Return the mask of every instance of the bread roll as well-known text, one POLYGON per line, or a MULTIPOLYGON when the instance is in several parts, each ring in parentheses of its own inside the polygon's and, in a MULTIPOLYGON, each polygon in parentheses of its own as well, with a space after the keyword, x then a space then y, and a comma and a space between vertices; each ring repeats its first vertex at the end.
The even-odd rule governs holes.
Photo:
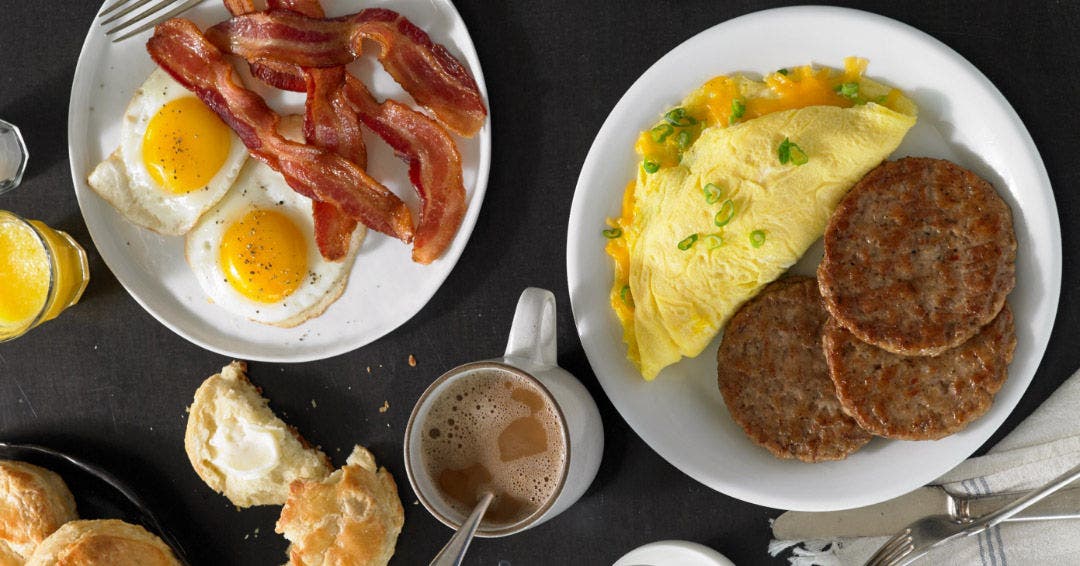
POLYGON ((257 505, 284 504, 289 494, 289 484, 298 479, 324 479, 332 469, 325 454, 309 446, 294 429, 285 424, 268 408, 268 402, 246 376, 246 363, 233 362, 219 374, 209 377, 196 391, 185 432, 185 450, 196 473, 212 489, 223 494, 237 507, 247 507, 257 505))

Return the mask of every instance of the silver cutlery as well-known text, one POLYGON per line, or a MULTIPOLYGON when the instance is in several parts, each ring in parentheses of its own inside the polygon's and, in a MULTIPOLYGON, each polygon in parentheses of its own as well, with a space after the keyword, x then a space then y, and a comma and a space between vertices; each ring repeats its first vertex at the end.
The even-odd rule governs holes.
POLYGON ((885 543, 867 562, 865 566, 902 566, 910 563, 927 553, 933 548, 950 541, 978 534, 1010 518, 1074 481, 1080 477, 1080 464, 1057 477, 1044 486, 981 518, 970 522, 958 521, 947 515, 937 515, 924 518, 914 522, 885 543))
POLYGON ((99 13, 98 18, 102 26, 116 24, 105 32, 107 37, 118 33, 122 34, 112 38, 112 42, 119 42, 150 28, 165 20, 176 16, 201 2, 203 0, 114 0, 114 2, 99 13), (159 14, 163 10, 167 11, 159 14))

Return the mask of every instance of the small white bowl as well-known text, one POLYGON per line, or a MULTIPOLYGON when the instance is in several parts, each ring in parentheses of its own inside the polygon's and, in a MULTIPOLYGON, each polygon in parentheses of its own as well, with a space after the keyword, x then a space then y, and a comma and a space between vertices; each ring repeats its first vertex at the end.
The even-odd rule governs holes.
POLYGON ((612 566, 734 566, 734 563, 716 551, 703 545, 687 541, 675 540, 666 540, 652 543, 636 548, 616 561, 612 566))

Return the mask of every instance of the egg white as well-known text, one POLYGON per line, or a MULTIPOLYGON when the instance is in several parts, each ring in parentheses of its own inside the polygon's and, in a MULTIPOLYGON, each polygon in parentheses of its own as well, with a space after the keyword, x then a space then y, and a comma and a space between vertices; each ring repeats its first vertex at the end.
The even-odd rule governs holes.
POLYGON ((248 155, 247 151, 240 139, 231 131, 229 153, 221 167, 203 189, 197 189, 185 194, 174 194, 153 180, 143 161, 143 141, 149 122, 163 106, 175 99, 195 96, 161 69, 156 69, 134 94, 123 116, 120 146, 88 176, 88 184, 127 219, 135 224, 165 235, 181 235, 187 233, 203 214, 226 194, 238 175, 248 155))
POLYGON ((259 323, 283 327, 293 327, 319 315, 340 296, 346 285, 366 229, 361 225, 354 231, 347 256, 340 262, 329 261, 322 257, 315 240, 312 201, 292 190, 280 174, 253 158, 247 162, 231 189, 222 200, 205 214, 188 234, 186 241, 187 260, 200 285, 212 302, 232 313, 259 323), (300 230, 306 242, 308 267, 300 285, 292 294, 275 303, 264 303, 251 300, 240 293, 228 282, 219 261, 221 244, 226 230, 253 209, 267 209, 286 214, 300 230))

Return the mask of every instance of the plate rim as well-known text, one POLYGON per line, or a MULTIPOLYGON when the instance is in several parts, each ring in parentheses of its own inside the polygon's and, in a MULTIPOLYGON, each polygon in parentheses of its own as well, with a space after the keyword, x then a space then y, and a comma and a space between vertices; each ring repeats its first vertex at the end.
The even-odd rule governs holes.
MULTIPOLYGON (((185 331, 154 307, 132 283, 119 276, 115 267, 124 257, 109 257, 98 244, 99 238, 104 238, 103 233, 89 222, 85 213, 84 200, 93 192, 86 184, 85 176, 76 171, 75 154, 76 125, 85 122, 86 116, 76 117, 77 93, 81 93, 80 86, 89 85, 93 66, 87 59, 87 52, 96 29, 101 33, 96 18, 91 23, 80 50, 70 89, 67 119, 68 162, 80 214, 97 251, 103 262, 128 295, 146 312, 171 331, 185 340, 206 350, 225 356, 259 362, 282 363, 299 363, 326 359, 351 352, 377 341, 412 320, 435 296, 456 267, 470 240, 485 199, 490 173, 492 150, 491 145, 493 125, 492 111, 484 74, 471 32, 451 0, 428 0, 434 9, 446 10, 452 21, 459 22, 465 33, 466 43, 454 45, 460 52, 477 85, 488 112, 487 121, 475 138, 479 141, 476 183, 473 187, 472 199, 476 203, 468 208, 457 233, 465 233, 463 244, 458 250, 448 249, 447 254, 435 261, 449 261, 451 265, 441 275, 429 294, 399 322, 370 337, 317 350, 280 355, 267 355, 214 345, 185 331)), ((88 124, 84 124, 83 131, 88 131, 88 124)), ((126 41, 139 41, 133 38, 126 41)))
POLYGON ((588 190, 585 176, 594 168, 599 153, 597 142, 610 127, 613 117, 635 91, 641 89, 645 78, 662 67, 662 63, 685 46, 734 25, 753 23, 774 18, 817 16, 827 15, 842 18, 847 22, 862 20, 888 27, 900 34, 907 35, 941 54, 967 70, 1006 115, 1019 136, 1016 140, 1029 151, 1033 172, 1050 197, 1045 204, 1055 220, 1049 227, 1053 237, 1052 247, 1047 258, 1047 270, 1051 276, 1047 309, 1051 315, 1045 323, 1048 331, 1031 346, 1036 360, 1032 374, 1008 410, 986 436, 968 452, 958 455, 942 473, 961 462, 986 443, 1012 413, 1034 378, 1049 343, 1060 300, 1062 263, 1062 247, 1059 218, 1052 186, 1043 159, 1028 130, 1013 107, 996 86, 973 64, 949 46, 911 25, 879 14, 851 8, 828 6, 790 6, 751 12, 713 25, 673 47, 654 62, 631 84, 612 108, 597 134, 582 165, 575 188, 568 225, 566 249, 568 290, 577 333, 594 374, 620 415, 641 439, 663 459, 691 478, 714 490, 750 503, 774 508, 804 511, 835 511, 877 503, 903 494, 934 479, 938 474, 925 478, 917 485, 902 484, 850 497, 839 503, 816 499, 811 495, 799 498, 772 495, 766 487, 707 475, 707 471, 696 469, 671 446, 664 445, 662 436, 653 432, 642 416, 632 413, 615 376, 605 377, 596 370, 600 356, 583 331, 583 293, 575 284, 584 282, 578 268, 580 252, 574 245, 575 235, 584 228, 582 224, 584 192, 588 190))

